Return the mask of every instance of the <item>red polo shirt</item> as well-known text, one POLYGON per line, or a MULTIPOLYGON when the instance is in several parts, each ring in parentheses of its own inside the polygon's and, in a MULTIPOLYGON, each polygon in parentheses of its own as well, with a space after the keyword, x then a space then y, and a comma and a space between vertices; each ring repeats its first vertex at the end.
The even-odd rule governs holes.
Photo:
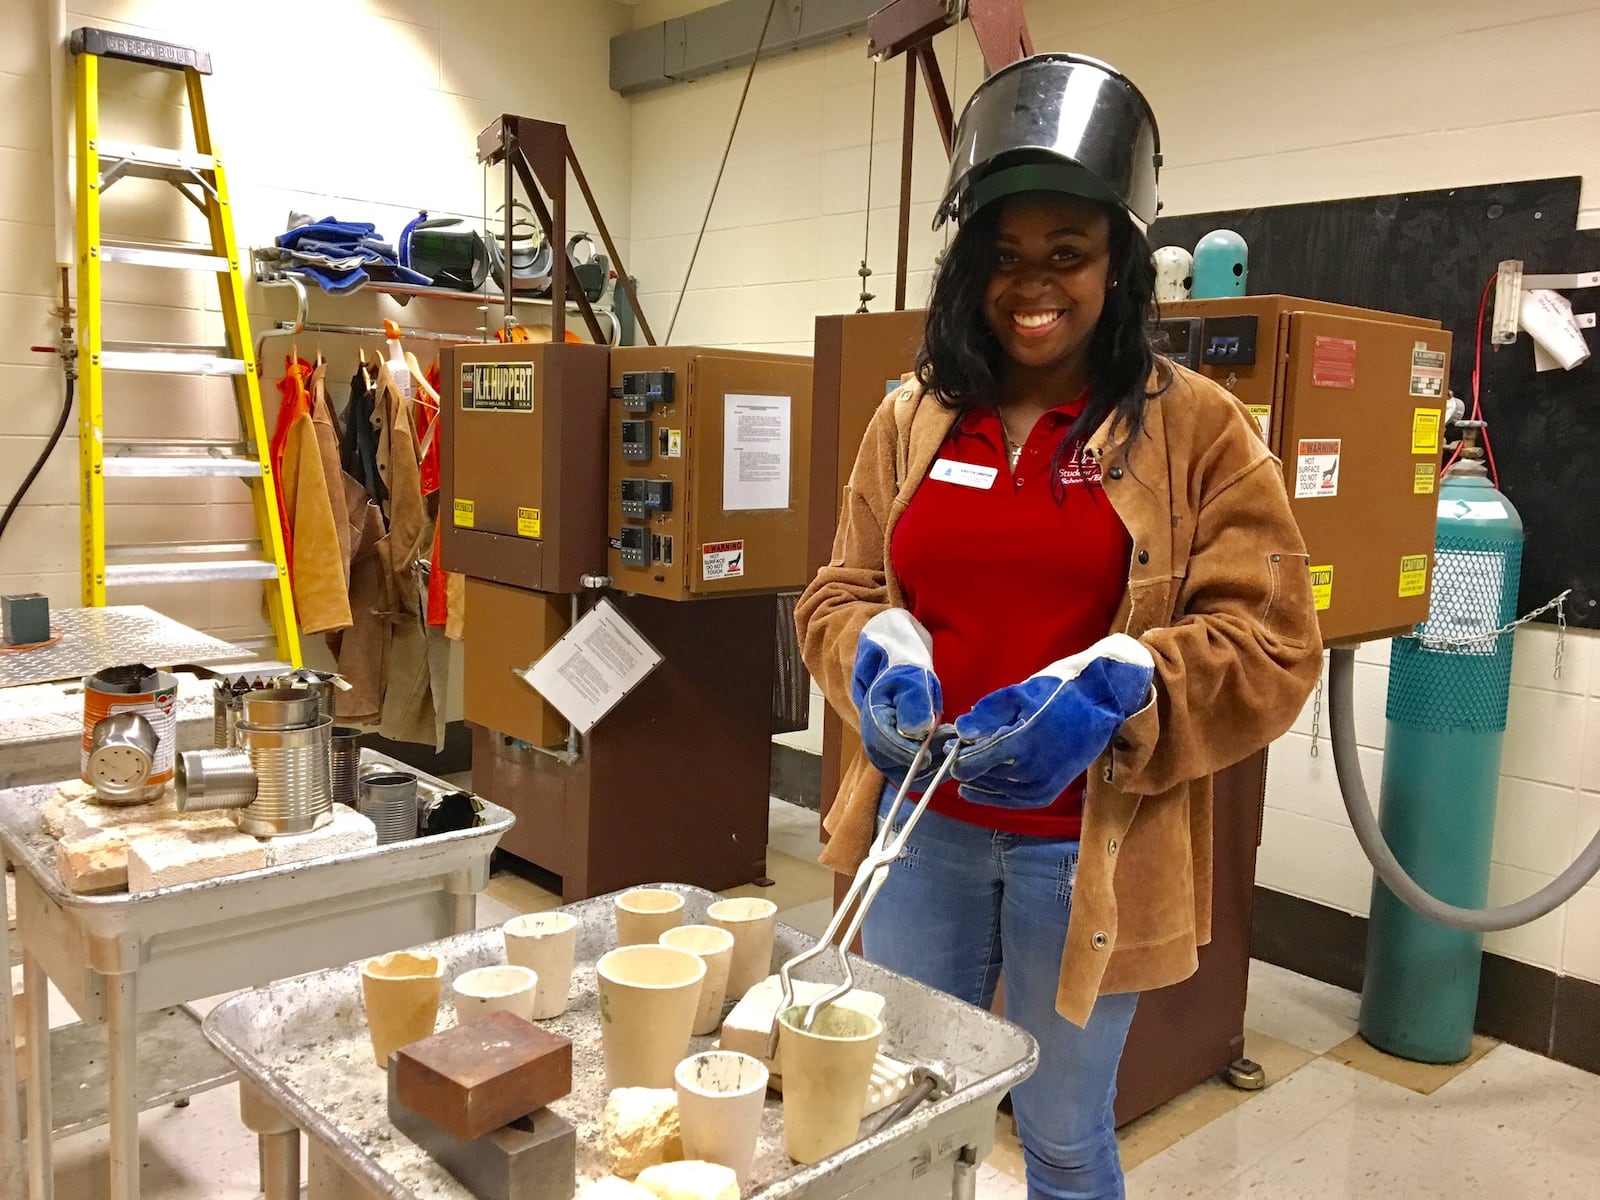
MULTIPOLYGON (((1059 501, 1048 474, 1055 448, 1085 402, 1082 396, 1041 416, 1024 444, 1014 476, 1009 467, 998 414, 978 408, 959 420, 893 531, 891 557, 911 612, 932 633, 934 665, 942 686, 946 720, 952 722, 990 692, 1021 681, 1053 662, 1083 650, 1108 633, 1126 585, 1131 540, 1099 484, 1099 465, 1083 454, 1081 440, 1070 448, 1059 470, 1064 490, 1059 501)), ((1078 838, 1081 828, 1083 781, 1081 777, 1050 805, 1033 810, 1009 810, 961 800, 954 780, 941 786, 930 806, 936 811, 989 829, 1054 838, 1078 838)))

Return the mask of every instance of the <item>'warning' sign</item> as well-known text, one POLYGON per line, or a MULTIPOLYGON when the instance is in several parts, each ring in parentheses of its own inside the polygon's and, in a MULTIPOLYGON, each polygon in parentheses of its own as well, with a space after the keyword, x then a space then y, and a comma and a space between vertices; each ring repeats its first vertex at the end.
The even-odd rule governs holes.
POLYGON ((1341 439, 1309 440, 1299 440, 1296 462, 1295 499, 1337 496, 1338 479, 1341 439))
POLYGON ((744 542, 740 540, 706 544, 702 545, 702 579, 707 582, 744 577, 744 542))

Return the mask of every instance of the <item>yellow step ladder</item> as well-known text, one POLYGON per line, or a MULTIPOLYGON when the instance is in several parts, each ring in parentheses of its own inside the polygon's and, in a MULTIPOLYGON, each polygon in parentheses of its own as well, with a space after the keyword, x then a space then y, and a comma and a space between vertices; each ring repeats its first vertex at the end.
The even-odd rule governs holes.
POLYGON ((76 61, 76 174, 79 331, 82 594, 84 606, 105 606, 108 590, 121 586, 261 580, 279 658, 297 667, 302 662, 268 440, 266 435, 223 161, 208 126, 201 79, 212 72, 208 53, 193 48, 87 27, 74 31, 69 44, 76 61), (140 545, 107 544, 104 481, 119 478, 188 480, 237 477, 251 489, 257 540, 238 542, 174 541, 140 545), (224 347, 154 342, 115 342, 104 339, 102 272, 107 263, 129 268, 194 271, 216 276, 227 341, 224 347), (230 377, 242 434, 238 440, 186 439, 105 440, 103 417, 105 375, 123 372, 230 377), (99 67, 105 57, 184 74, 195 149, 182 150, 107 141, 99 136, 99 67), (164 181, 207 216, 210 245, 156 244, 104 240, 101 224, 102 196, 116 183, 131 176, 164 181))

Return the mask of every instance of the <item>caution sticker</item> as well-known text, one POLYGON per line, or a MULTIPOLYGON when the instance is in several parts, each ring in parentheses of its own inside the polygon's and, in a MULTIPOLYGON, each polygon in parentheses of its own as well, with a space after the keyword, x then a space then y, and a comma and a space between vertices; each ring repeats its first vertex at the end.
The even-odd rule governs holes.
POLYGON ((1415 464, 1413 490, 1414 494, 1433 494, 1436 487, 1438 464, 1433 462, 1415 464))
POLYGON ((1398 594, 1401 598, 1423 595, 1427 589, 1427 575, 1428 555, 1403 556, 1400 567, 1398 594))
POLYGON ((1309 567, 1312 592, 1316 610, 1320 611, 1330 609, 1333 581, 1333 565, 1322 565, 1309 567))
POLYGON ((541 537, 541 511, 536 508, 518 507, 516 511, 517 531, 518 536, 537 539, 541 537))
POLYGON ((1410 396, 1443 399, 1445 395, 1445 370, 1447 358, 1446 353, 1428 349, 1425 343, 1415 343, 1412 355, 1412 365, 1410 379, 1410 396))
POLYGON ((1268 439, 1270 434, 1271 405, 1249 405, 1248 410, 1257 423, 1263 440, 1268 439))
POLYGON ((1337 439, 1299 440, 1295 481, 1295 499, 1337 496, 1341 440, 1337 439))
POLYGON ((667 436, 666 449, 666 458, 680 458, 682 454, 683 434, 681 429, 670 429, 665 432, 667 436))
POLYGON ((453 517, 454 525, 459 528, 473 528, 475 524, 475 504, 474 500, 457 498, 453 503, 453 517))
POLYGON ((1439 436, 1442 413, 1439 409, 1419 408, 1414 411, 1411 449, 1413 454, 1437 454, 1439 450, 1439 436))
POLYGON ((702 579, 707 582, 744 577, 744 565, 744 544, 742 540, 706 544, 702 545, 702 579))
POLYGON ((1357 344, 1354 339, 1318 336, 1314 340, 1312 371, 1312 384, 1317 387, 1353 389, 1356 383, 1356 366, 1357 344))

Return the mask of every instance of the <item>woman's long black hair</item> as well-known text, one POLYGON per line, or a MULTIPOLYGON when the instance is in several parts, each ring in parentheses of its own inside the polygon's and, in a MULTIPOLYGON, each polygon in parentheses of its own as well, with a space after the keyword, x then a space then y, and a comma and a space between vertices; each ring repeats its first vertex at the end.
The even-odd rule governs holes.
MULTIPOLYGON (((1116 442, 1126 446, 1141 434, 1147 401, 1165 390, 1171 379, 1170 367, 1153 350, 1147 316, 1152 310, 1155 276, 1148 239, 1122 210, 1104 205, 1110 224, 1110 265, 1105 305, 1089 345, 1089 395, 1084 408, 1058 445, 1052 465, 1052 479, 1069 447, 1095 433, 1108 416, 1116 415, 1116 442), (1152 370, 1158 371, 1155 392, 1148 388, 1152 370)), ((980 407, 997 409, 1001 401, 999 376, 1003 351, 984 319, 984 294, 992 274, 1002 203, 991 203, 978 210, 964 223, 945 254, 934 283, 923 342, 916 359, 916 378, 945 405, 965 412, 980 407)))

